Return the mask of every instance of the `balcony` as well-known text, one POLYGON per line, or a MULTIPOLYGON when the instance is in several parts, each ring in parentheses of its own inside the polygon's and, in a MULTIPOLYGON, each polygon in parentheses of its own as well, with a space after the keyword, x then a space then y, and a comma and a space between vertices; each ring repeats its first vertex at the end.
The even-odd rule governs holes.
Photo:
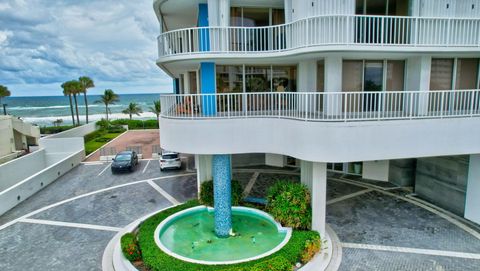
POLYGON ((228 54, 261 53, 262 58, 267 53, 295 52, 303 48, 305 52, 324 50, 370 50, 413 51, 476 50, 480 50, 480 19, 470 18, 443 18, 353 15, 331 15, 307 18, 286 24, 266 27, 203 27, 183 29, 163 33, 158 37, 160 62, 164 57, 197 54, 203 55, 212 54, 228 54))
POLYGON ((395 159, 480 153, 480 142, 478 138, 480 131, 480 90, 451 90, 444 91, 366 92, 302 93, 254 93, 220 94, 167 95, 161 96, 162 110, 160 123, 162 147, 180 152, 202 154, 271 153, 283 154, 310 161, 325 162, 347 162, 395 159))
POLYGON ((294 93, 284 92, 248 93, 220 94, 202 94, 162 95, 162 118, 185 119, 248 118, 277 118, 317 122, 345 122, 391 120, 436 119, 480 116, 480 90, 447 90, 445 91, 394 91, 372 92, 298 92, 294 93))

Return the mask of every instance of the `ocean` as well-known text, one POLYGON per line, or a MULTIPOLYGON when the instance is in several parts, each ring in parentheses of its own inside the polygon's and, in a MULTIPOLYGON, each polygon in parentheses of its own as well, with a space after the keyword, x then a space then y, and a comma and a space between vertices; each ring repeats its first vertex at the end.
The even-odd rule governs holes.
MULTIPOLYGON (((63 119, 63 125, 68 125, 72 123, 69 101, 68 97, 64 96, 42 96, 38 97, 7 97, 2 99, 2 103, 7 104, 7 114, 19 117, 28 122, 36 124, 39 126, 53 126, 53 121, 59 119, 63 119)), ((135 102, 141 107, 144 112, 139 116, 134 115, 133 119, 151 119, 156 117, 154 113, 149 112, 149 107, 153 106, 153 101, 158 100, 161 94, 123 94, 119 96, 120 101, 109 106, 111 112, 110 119, 129 118, 128 115, 121 113, 128 105, 131 102, 135 102)), ((87 95, 89 112, 89 121, 97 121, 105 117, 105 108, 104 104, 98 104, 94 102, 100 99, 100 95, 87 95)), ((80 122, 85 124, 85 106, 83 94, 77 98, 79 108, 80 122)), ((3 108, 0 113, 3 114, 3 108)))

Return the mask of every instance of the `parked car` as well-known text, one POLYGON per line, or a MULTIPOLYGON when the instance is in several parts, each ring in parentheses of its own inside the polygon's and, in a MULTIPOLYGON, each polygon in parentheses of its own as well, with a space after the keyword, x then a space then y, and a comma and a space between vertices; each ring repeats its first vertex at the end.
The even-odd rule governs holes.
POLYGON ((132 151, 122 151, 116 155, 111 166, 111 169, 112 173, 123 172, 133 172, 136 167, 138 164, 138 157, 136 152, 132 151))
POLYGON ((165 169, 181 169, 182 165, 181 159, 179 158, 179 154, 176 152, 162 150, 161 156, 160 159, 160 170, 162 171, 165 169))

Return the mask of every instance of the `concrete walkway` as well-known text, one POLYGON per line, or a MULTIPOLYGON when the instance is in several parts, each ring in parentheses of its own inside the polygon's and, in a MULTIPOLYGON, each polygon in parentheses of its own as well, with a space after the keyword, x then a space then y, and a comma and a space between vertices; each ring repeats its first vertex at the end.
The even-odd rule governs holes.
MULTIPOLYGON (((0 217, 0 270, 101 270, 101 258, 106 245, 119 229, 144 215, 171 205, 196 197, 196 174, 185 171, 172 171, 160 172, 158 162, 154 160, 142 160, 137 170, 131 174, 111 176, 108 163, 84 163, 9 212, 0 217)), ((477 270, 480 265, 480 234, 457 220, 409 200, 399 191, 392 189, 384 190, 355 181, 338 178, 328 178, 328 192, 327 221, 338 236, 343 250, 340 270, 477 270)), ((261 169, 237 171, 234 176, 244 187, 245 193, 251 196, 263 196, 272 180, 285 179, 295 182, 299 181, 298 173, 271 171, 261 169)))

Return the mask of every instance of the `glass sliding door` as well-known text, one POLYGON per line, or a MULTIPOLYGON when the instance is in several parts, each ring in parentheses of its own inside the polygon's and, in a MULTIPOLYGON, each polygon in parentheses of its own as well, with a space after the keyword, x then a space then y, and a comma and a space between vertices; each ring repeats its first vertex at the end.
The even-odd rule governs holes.
MULTIPOLYGON (((228 94, 243 93, 243 66, 232 66, 216 65, 216 89, 217 93, 228 94)), ((234 111, 238 112, 243 110, 242 105, 243 105, 242 96, 240 95, 222 95, 217 97, 218 109, 220 112, 227 111, 234 111)))
POLYGON ((450 104, 451 97, 444 92, 453 89, 453 85, 454 59, 432 59, 431 68, 430 89, 428 110, 433 112, 444 111, 448 111, 450 108, 449 104, 450 104))
MULTIPOLYGON (((363 60, 344 60, 342 67, 342 92, 361 92, 363 89, 363 60)), ((343 112, 360 112, 363 99, 362 95, 352 93, 346 95, 349 97, 343 96, 342 104, 343 112), (347 98, 348 103, 344 102, 347 98)), ((338 101, 330 101, 329 99, 328 104, 338 104, 338 101)))
POLYGON ((386 91, 395 92, 400 92, 398 93, 392 93, 386 96, 384 103, 384 110, 387 112, 397 112, 404 111, 405 105, 404 106, 405 99, 403 91, 404 91, 405 75, 404 77, 405 67, 405 61, 401 60, 387 60, 386 83, 386 91))
POLYGON ((271 70, 270 66, 245 66, 245 78, 246 92, 253 94, 247 95, 246 102, 248 111, 261 111, 260 114, 267 109, 268 104, 268 99, 267 95, 262 95, 261 92, 272 92, 270 87, 271 83, 271 70))
MULTIPOLYGON (((457 59, 456 71, 455 80, 455 90, 470 90, 478 88, 479 72, 479 59, 473 58, 464 58, 462 59, 457 59)), ((451 98, 452 100, 450 104, 454 110, 460 113, 468 110, 473 107, 474 110, 478 110, 479 98, 474 96, 474 92, 464 91, 460 92, 452 93, 451 98)))
POLYGON ((376 94, 376 92, 381 92, 383 89, 383 61, 365 61, 364 72, 364 85, 363 89, 365 93, 363 97, 363 111, 369 112, 378 111, 380 104, 380 95, 376 94))

